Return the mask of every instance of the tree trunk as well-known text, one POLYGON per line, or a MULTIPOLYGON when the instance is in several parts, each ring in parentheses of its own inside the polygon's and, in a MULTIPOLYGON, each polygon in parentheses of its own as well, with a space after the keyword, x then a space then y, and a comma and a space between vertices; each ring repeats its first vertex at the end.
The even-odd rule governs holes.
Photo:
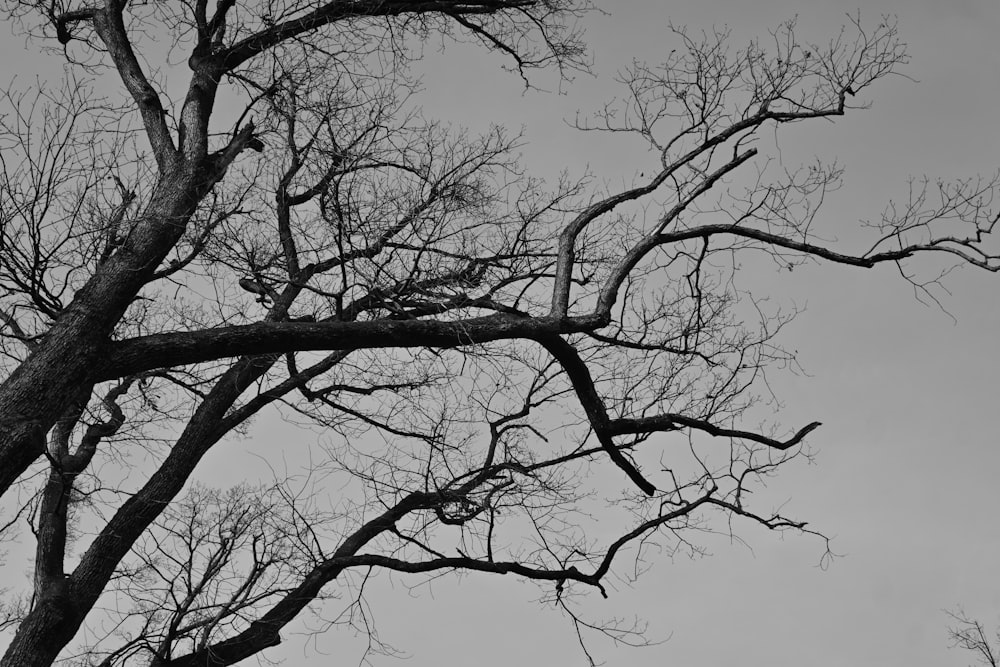
POLYGON ((46 434, 63 412, 81 384, 101 375, 102 355, 110 335, 131 302, 181 236, 200 199, 221 176, 200 168, 180 167, 173 173, 162 176, 143 215, 122 247, 99 268, 64 310, 33 352, 0 386, 0 495, 43 453, 46 434))

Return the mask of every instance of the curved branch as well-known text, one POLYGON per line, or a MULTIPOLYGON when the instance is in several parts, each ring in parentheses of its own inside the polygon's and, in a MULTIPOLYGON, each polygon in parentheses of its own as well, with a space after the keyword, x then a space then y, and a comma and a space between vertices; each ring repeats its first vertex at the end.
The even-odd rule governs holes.
POLYGON ((394 530, 396 522, 412 511, 435 507, 442 500, 439 493, 413 492, 404 497, 400 502, 364 524, 344 541, 330 559, 319 564, 267 612, 251 623, 247 629, 235 636, 204 648, 194 653, 162 663, 163 667, 222 667, 234 664, 280 642, 279 631, 318 596, 323 586, 332 581, 346 568, 356 564, 351 560, 359 550, 384 532, 394 530))
POLYGON ((652 417, 638 418, 623 418, 612 421, 607 429, 612 435, 635 434, 645 434, 654 432, 673 431, 682 428, 689 428, 701 431, 717 437, 729 437, 753 441, 781 451, 786 450, 800 443, 812 431, 821 426, 821 422, 813 422, 802 428, 788 440, 782 441, 767 437, 753 432, 719 427, 707 421, 678 414, 669 413, 652 417))
MULTIPOLYGON (((575 242, 581 232, 599 217, 613 210, 623 203, 636 200, 653 192, 684 166, 690 164, 699 157, 714 150, 742 133, 751 132, 767 122, 786 123, 809 119, 844 115, 845 111, 844 99, 842 94, 836 105, 827 109, 792 112, 770 110, 764 103, 757 112, 738 122, 734 123, 668 164, 647 184, 606 198, 587 208, 565 227, 560 235, 556 281, 552 303, 552 315, 567 314, 573 264, 575 260, 575 242)), ((735 155, 732 160, 707 178, 705 182, 673 212, 674 217, 696 197, 706 191, 721 177, 755 155, 757 149, 753 149, 735 155)))
POLYGON ((61 14, 50 14, 50 19, 54 25, 56 30, 57 39, 62 45, 66 45, 72 40, 73 36, 70 27, 71 24, 87 21, 92 21, 98 9, 94 8, 84 8, 82 9, 68 11, 61 14))
MULTIPOLYGON (((642 258, 653 248, 661 244, 662 234, 653 233, 640 241, 629 251, 602 288, 598 300, 598 311, 609 315, 616 299, 620 286, 642 258)), ((751 149, 742 153, 734 154, 733 158, 710 174, 706 175, 696 188, 667 212, 660 221, 657 229, 662 230, 688 208, 698 197, 712 189, 719 180, 742 165, 757 154, 757 149, 751 149)))
POLYGON ((501 575, 512 574, 536 581, 553 581, 560 587, 570 580, 596 587, 607 597, 601 580, 609 571, 616 555, 626 544, 680 517, 687 515, 710 500, 715 489, 711 488, 697 499, 660 516, 642 523, 610 544, 593 573, 582 572, 574 565, 557 569, 531 567, 516 561, 497 562, 465 556, 436 558, 426 561, 409 561, 376 554, 356 554, 362 547, 383 532, 395 530, 395 522, 413 511, 432 507, 441 500, 440 494, 419 492, 410 494, 395 506, 366 524, 343 543, 331 558, 319 564, 305 576, 301 584, 292 590, 269 611, 240 634, 193 653, 163 663, 163 667, 226 667, 281 642, 279 631, 317 596, 324 585, 336 579, 344 570, 354 567, 379 567, 400 572, 416 574, 448 569, 460 569, 501 575))
POLYGON ((627 459, 619 448, 615 446, 610 428, 612 424, 602 400, 596 390, 593 379, 585 363, 580 357, 577 350, 557 335, 539 337, 535 338, 559 362, 569 377, 596 436, 605 451, 611 459, 646 495, 651 496, 656 492, 656 487, 646 480, 635 466, 627 459))

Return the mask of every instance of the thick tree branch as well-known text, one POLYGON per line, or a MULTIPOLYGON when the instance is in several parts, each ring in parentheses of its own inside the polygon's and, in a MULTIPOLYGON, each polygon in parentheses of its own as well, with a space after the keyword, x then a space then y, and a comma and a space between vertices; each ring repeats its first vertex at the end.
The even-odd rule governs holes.
POLYGON ((63 45, 68 44, 73 37, 70 25, 81 22, 92 21, 96 13, 101 10, 94 8, 83 8, 58 14, 50 13, 50 19, 56 29, 57 40, 63 45))
POLYGON ((111 343, 107 351, 107 362, 99 372, 100 379, 114 378, 148 369, 191 364, 242 355, 270 354, 289 351, 324 350, 342 350, 358 348, 419 347, 453 348, 506 339, 531 338, 554 334, 569 334, 598 328, 604 324, 600 318, 592 316, 554 319, 549 317, 527 318, 503 314, 452 321, 404 320, 379 320, 359 322, 328 321, 315 323, 271 322, 196 331, 158 334, 111 343))
POLYGON ((656 492, 656 487, 643 477, 635 465, 630 462, 615 444, 610 430, 611 422, 602 399, 597 392, 589 370, 576 349, 562 338, 556 335, 535 337, 536 339, 561 365, 571 381, 595 435, 610 458, 646 495, 651 496, 656 492))
POLYGON ((249 627, 239 634, 191 654, 168 661, 163 667, 221 667, 234 664, 251 656, 266 648, 280 643, 280 630, 318 596, 323 586, 332 581, 351 565, 350 558, 371 541, 385 532, 394 530, 396 522, 411 512, 435 507, 442 500, 439 493, 414 492, 409 494, 392 507, 364 524, 346 539, 330 558, 312 570, 297 585, 269 610, 251 623, 249 627))
POLYGON ((166 173, 176 165, 177 151, 166 122, 166 114, 158 94, 149 82, 135 54, 123 20, 122 7, 113 2, 108 2, 105 8, 95 13, 93 19, 95 29, 107 48, 124 85, 138 106, 144 125, 147 137, 150 142, 160 173, 166 173))

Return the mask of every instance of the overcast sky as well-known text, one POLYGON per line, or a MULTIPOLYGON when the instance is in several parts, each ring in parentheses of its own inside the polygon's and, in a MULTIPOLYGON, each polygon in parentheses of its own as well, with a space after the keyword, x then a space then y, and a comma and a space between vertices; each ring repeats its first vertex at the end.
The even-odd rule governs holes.
MULTIPOLYGON (((785 404, 777 419, 790 429, 818 419, 825 425, 809 437, 816 464, 790 464, 760 497, 833 537, 833 550, 843 555, 824 570, 817 567, 823 546, 814 539, 765 532, 748 525, 738 531, 748 544, 707 538, 711 554, 699 560, 662 558, 630 589, 613 590, 609 601, 592 596, 586 609, 592 618, 637 616, 649 622, 649 638, 665 642, 639 651, 595 641, 594 656, 610 665, 961 666, 972 658, 948 649, 946 609, 961 605, 990 624, 1000 624, 1000 588, 996 584, 1000 545, 996 380, 1000 375, 1000 277, 968 270, 950 276, 946 311, 922 305, 890 266, 874 272, 816 265, 798 270, 783 282, 760 278, 776 299, 806 308, 781 340, 798 355, 809 376, 777 375, 774 388, 785 404)), ((844 188, 828 199, 820 220, 847 239, 859 219, 876 218, 890 198, 905 197, 908 176, 954 179, 993 172, 1000 166, 1000 138, 996 118, 1000 103, 1000 10, 994 0, 884 0, 863 5, 861 18, 876 22, 880 14, 895 14, 911 55, 906 75, 883 81, 868 91, 873 108, 795 135, 795 145, 783 144, 783 159, 835 158, 847 168, 844 188)), ((587 40, 595 55, 595 77, 580 76, 559 95, 524 91, 519 78, 499 71, 497 59, 459 48, 428 54, 423 102, 428 114, 466 123, 499 122, 526 129, 526 168, 549 176, 564 168, 578 174, 588 168, 610 183, 625 182, 656 159, 636 145, 618 144, 570 130, 563 121, 618 94, 613 74, 633 58, 658 61, 675 46, 667 22, 698 29, 729 24, 738 44, 798 14, 801 34, 819 40, 836 32, 856 5, 828 0, 620 0, 600 3, 611 15, 586 18, 587 40)), ((568 620, 535 602, 538 590, 513 579, 466 576, 408 590, 404 578, 385 580, 372 587, 370 602, 381 637, 413 657, 403 664, 448 666, 583 665, 568 620)), ((357 665, 364 642, 336 631, 270 654, 293 665, 357 665)), ((219 449, 206 463, 221 469, 232 450, 219 449)))
MULTIPOLYGON (((780 376, 775 387, 785 406, 778 418, 788 428, 819 419, 825 426, 810 437, 816 465, 790 465, 769 487, 766 496, 832 537, 840 557, 826 571, 816 567, 822 545, 803 537, 781 537, 747 526, 739 531, 751 548, 720 539, 710 542, 710 557, 659 561, 632 590, 617 590, 607 602, 594 596, 587 607, 594 618, 637 615, 650 621, 650 638, 670 640, 638 651, 596 642, 594 655, 612 665, 960 666, 973 658, 948 649, 946 609, 961 605, 990 624, 1000 624, 1000 588, 996 583, 1000 525, 996 518, 1000 456, 996 435, 1000 277, 966 269, 951 277, 945 312, 921 305, 891 266, 873 272, 817 265, 800 271, 777 287, 773 297, 806 307, 782 340, 798 354, 810 377, 780 376)), ((1000 150, 996 116, 1000 103, 1000 49, 993 46, 1000 23, 1000 8, 992 1, 888 0, 863 4, 862 19, 876 22, 881 14, 895 14, 912 59, 901 76, 870 88, 871 109, 795 135, 795 145, 782 145, 785 160, 836 159, 846 167, 845 187, 828 200, 820 222, 846 240, 859 219, 877 218, 890 198, 905 198, 909 176, 952 179, 996 172, 1000 150)), ((523 92, 517 78, 492 71, 493 60, 454 50, 428 56, 425 102, 428 111, 458 121, 495 120, 527 128, 527 167, 546 173, 589 168, 611 181, 629 178, 655 159, 637 146, 617 145, 569 130, 562 121, 617 94, 613 75, 634 57, 656 62, 674 47, 667 22, 701 29, 728 24, 738 41, 759 35, 798 14, 800 34, 818 40, 835 33, 857 5, 827 0, 700 0, 664 2, 622 0, 602 4, 612 15, 591 17, 584 23, 596 59, 595 78, 581 77, 560 96, 523 92)), ((408 665, 582 665, 569 623, 535 603, 536 589, 510 581, 467 576, 458 586, 445 580, 409 593, 400 580, 372 600, 382 636, 414 657, 408 665)), ((337 656, 339 637, 318 644, 337 656)))

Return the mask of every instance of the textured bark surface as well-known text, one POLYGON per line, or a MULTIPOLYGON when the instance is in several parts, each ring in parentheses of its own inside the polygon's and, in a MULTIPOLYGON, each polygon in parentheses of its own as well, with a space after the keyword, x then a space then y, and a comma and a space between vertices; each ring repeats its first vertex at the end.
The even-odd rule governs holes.
POLYGON ((78 388, 88 383, 99 373, 111 333, 129 304, 179 238, 199 198, 195 188, 198 173, 163 179, 143 216, 143 221, 120 251, 111 257, 77 294, 32 353, 0 386, 0 494, 43 452, 45 436, 78 388))

